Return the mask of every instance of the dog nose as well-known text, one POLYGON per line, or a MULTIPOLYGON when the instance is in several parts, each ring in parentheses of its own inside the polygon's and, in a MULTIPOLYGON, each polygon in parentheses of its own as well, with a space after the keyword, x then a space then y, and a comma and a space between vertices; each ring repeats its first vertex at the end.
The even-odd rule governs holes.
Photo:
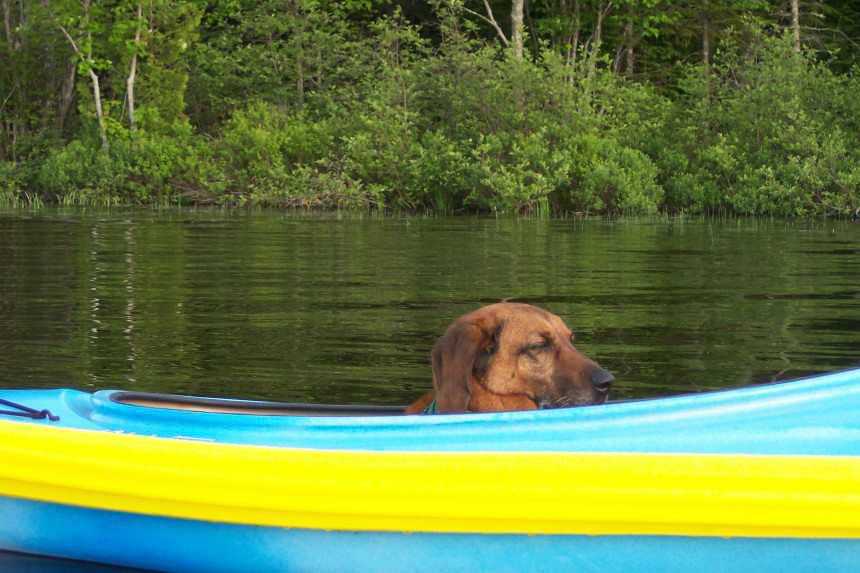
POLYGON ((597 391, 605 393, 609 391, 611 384, 615 379, 613 375, 608 371, 602 368, 597 368, 591 372, 591 382, 593 386, 597 391))

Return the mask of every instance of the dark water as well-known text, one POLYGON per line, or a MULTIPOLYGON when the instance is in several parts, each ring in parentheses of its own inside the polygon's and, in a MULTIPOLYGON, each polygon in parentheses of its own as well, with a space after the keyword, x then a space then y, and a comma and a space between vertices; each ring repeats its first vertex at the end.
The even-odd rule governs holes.
POLYGON ((540 305, 562 316, 577 334, 578 347, 617 374, 616 398, 644 397, 760 383, 860 364, 860 224, 851 222, 697 221, 559 221, 479 218, 392 218, 313 216, 266 212, 41 211, 36 213, 0 211, 0 386, 109 388, 297 401, 388 404, 406 403, 431 386, 429 349, 451 320, 477 306, 508 298, 540 305))

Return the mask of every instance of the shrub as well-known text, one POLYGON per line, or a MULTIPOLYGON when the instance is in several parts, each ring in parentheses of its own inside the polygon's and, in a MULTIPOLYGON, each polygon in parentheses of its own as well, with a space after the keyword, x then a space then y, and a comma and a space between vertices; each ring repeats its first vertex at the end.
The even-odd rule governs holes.
POLYGON ((216 156, 224 173, 231 173, 227 184, 233 193, 233 197, 242 196, 262 197, 270 193, 278 196, 282 190, 292 185, 291 172, 300 167, 314 164, 331 156, 335 138, 334 122, 327 119, 315 121, 302 113, 287 113, 266 102, 253 102, 248 107, 233 114, 215 145, 217 149, 216 156))
POLYGON ((193 137, 188 125, 178 124, 166 133, 129 130, 114 124, 111 128, 108 149, 92 139, 73 140, 63 147, 50 152, 32 176, 34 185, 43 194, 65 204, 104 205, 166 203, 182 200, 182 192, 194 192, 196 197, 218 188, 217 177, 211 179, 213 164, 200 160, 202 147, 193 137))
POLYGON ((382 189, 376 186, 368 185, 354 179, 336 167, 323 163, 318 166, 298 166, 285 177, 282 188, 265 192, 258 191, 251 194, 248 199, 255 204, 291 208, 334 209, 370 209, 381 208, 384 202, 382 189))
POLYGON ((591 135, 585 135, 574 143, 574 166, 572 177, 573 184, 569 192, 569 200, 572 210, 631 214, 654 213, 661 202, 663 191, 656 181, 657 168, 648 157, 638 150, 630 148, 613 139, 591 135))
POLYGON ((822 213, 847 213, 858 202, 857 144, 846 134, 853 133, 860 116, 854 97, 846 97, 846 80, 837 77, 809 52, 795 53, 789 37, 772 38, 761 34, 751 44, 729 46, 716 62, 710 85, 705 82, 700 69, 694 71, 686 83, 687 93, 677 104, 672 125, 663 138, 668 151, 660 158, 661 179, 667 190, 667 206, 674 210, 729 210, 742 214, 768 214, 792 216, 822 213))
POLYGON ((10 161, 0 161, 0 207, 19 207, 30 206, 37 207, 43 204, 41 197, 34 193, 30 192, 24 190, 22 170, 21 166, 10 161))

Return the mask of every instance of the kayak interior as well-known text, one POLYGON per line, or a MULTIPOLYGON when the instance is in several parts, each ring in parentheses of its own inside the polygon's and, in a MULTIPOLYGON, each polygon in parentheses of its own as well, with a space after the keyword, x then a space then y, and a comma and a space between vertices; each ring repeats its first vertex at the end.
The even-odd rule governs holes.
POLYGON ((339 405, 272 402, 186 396, 156 393, 118 391, 110 395, 112 401, 127 405, 151 408, 217 413, 271 416, 316 416, 327 417, 350 416, 391 416, 403 414, 404 406, 339 405))

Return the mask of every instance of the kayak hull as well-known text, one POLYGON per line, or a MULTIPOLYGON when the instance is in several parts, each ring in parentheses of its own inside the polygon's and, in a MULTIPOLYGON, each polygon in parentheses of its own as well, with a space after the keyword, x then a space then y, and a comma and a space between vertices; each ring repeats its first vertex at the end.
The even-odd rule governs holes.
POLYGON ((0 420, 0 550, 164 571, 567 571, 860 571, 860 369, 783 383, 728 391, 564 410, 470 415, 403 416, 390 409, 351 409, 134 394, 116 391, 0 390, 0 399, 31 409, 8 407, 0 420))
POLYGON ((784 573, 788 571, 840 572, 857 570, 860 541, 847 539, 775 539, 663 536, 526 535, 363 532, 326 531, 222 524, 98 510, 0 497, 0 537, 3 549, 28 553, 154 570, 211 573, 302 571, 322 573, 385 572, 406 571, 420 573, 493 571, 518 573, 560 571, 638 572, 643 571, 717 573, 784 573))

